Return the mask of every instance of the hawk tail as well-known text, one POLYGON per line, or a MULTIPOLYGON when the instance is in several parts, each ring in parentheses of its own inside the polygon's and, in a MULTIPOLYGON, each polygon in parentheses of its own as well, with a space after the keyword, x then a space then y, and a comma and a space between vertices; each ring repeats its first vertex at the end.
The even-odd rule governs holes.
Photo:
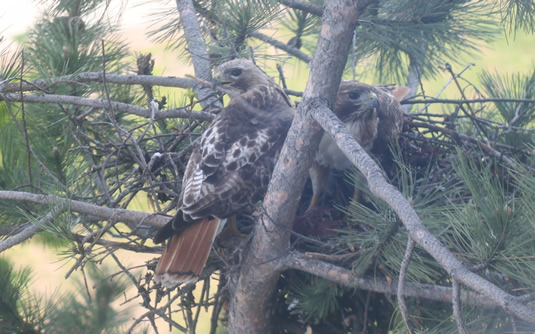
POLYGON ((220 219, 207 219, 205 218, 193 224, 184 230, 182 233, 173 235, 164 250, 155 270, 155 281, 160 283, 164 286, 170 288, 182 283, 192 283, 198 280, 199 276, 204 268, 212 246, 215 237, 219 229, 220 219))

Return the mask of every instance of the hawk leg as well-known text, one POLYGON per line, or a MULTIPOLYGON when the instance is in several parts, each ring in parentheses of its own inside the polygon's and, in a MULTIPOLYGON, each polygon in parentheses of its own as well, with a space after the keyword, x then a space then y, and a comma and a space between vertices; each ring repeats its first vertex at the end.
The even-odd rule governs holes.
POLYGON ((320 197, 324 190, 328 176, 329 171, 328 168, 321 165, 316 162, 314 162, 309 170, 312 186, 313 194, 309 205, 306 211, 307 213, 315 207, 316 207, 319 201, 320 197))

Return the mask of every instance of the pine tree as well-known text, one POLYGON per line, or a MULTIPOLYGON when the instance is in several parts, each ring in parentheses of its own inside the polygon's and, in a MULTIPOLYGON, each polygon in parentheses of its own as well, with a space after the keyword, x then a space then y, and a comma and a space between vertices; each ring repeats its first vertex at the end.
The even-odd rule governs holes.
POLYGON ((194 332, 201 321, 200 309, 210 308, 212 334, 226 326, 230 332, 290 332, 339 333, 430 332, 493 333, 530 331, 535 317, 529 306, 535 273, 532 224, 535 178, 532 166, 535 70, 505 76, 484 71, 477 83, 468 82, 459 68, 461 56, 477 54, 504 29, 511 38, 518 31, 533 34, 535 8, 530 0, 503 0, 495 5, 484 1, 369 0, 352 3, 335 1, 177 0, 176 12, 163 11, 154 17, 153 41, 165 43, 193 65, 197 79, 153 77, 155 61, 150 54, 137 54, 135 65, 124 42, 115 35, 114 20, 105 1, 55 0, 31 30, 21 52, 2 55, 0 75, 0 188, 0 232, 0 252, 38 233, 46 244, 61 244, 74 265, 98 283, 96 290, 42 301, 28 292, 29 271, 15 272, 7 262, 0 262, 3 290, 0 296, 0 328, 10 333, 65 332, 77 324, 86 332, 141 332, 145 320, 158 332, 158 319, 183 332, 194 332), (275 208, 267 202, 259 206, 260 216, 238 215, 238 228, 255 239, 219 236, 215 253, 198 283, 167 291, 151 281, 156 259, 146 264, 144 276, 124 265, 114 253, 117 249, 158 254, 162 250, 148 241, 176 207, 181 178, 194 142, 225 100, 214 89, 199 82, 211 80, 210 68, 233 58, 250 58, 275 77, 299 105, 287 145, 294 139, 295 156, 288 158, 311 162, 319 131, 312 118, 328 130, 336 120, 324 118, 340 78, 379 82, 394 82, 411 87, 403 133, 377 171, 364 153, 356 153, 357 169, 332 177, 334 190, 326 194, 312 216, 303 212, 310 198, 306 163, 298 164, 294 171, 275 171, 273 181, 292 199, 275 208), (135 298, 148 311, 130 323, 110 305, 125 289, 125 280, 138 291, 135 298), (430 98, 423 81, 445 71, 451 75, 450 86, 456 87, 458 100, 430 98), (308 63, 311 75, 305 92, 299 92, 299 71, 291 69, 308 63), (180 87, 185 94, 177 98, 161 94, 157 86, 180 87), (254 246, 268 242, 276 249, 266 256, 254 246), (135 211, 141 201, 149 203, 152 214, 135 211), (348 200, 355 186, 361 191, 360 201, 348 200), (108 257, 118 266, 111 271, 101 264, 108 257), (423 226, 398 209, 416 212, 423 226), (344 32, 337 40, 325 41, 337 28, 344 32), (395 194, 397 188, 406 200, 390 200, 395 194), (381 181, 384 176, 395 188, 387 188, 381 181), (105 278, 125 277, 117 283, 105 278), (454 256, 464 267, 450 261, 454 256))

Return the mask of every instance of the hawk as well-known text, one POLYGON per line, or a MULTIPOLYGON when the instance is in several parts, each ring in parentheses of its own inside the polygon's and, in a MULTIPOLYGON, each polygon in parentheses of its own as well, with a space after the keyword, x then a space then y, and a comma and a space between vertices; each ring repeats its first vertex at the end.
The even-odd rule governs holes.
POLYGON ((227 217, 242 209, 254 206, 265 194, 273 170, 294 115, 294 110, 289 99, 281 88, 258 67, 248 60, 236 59, 222 64, 215 69, 215 80, 230 91, 231 98, 228 104, 216 117, 202 135, 198 143, 193 150, 183 176, 182 191, 178 201, 178 209, 176 214, 157 234, 154 239, 156 244, 170 238, 157 265, 154 278, 168 288, 183 283, 190 283, 196 281, 205 265, 214 239, 223 227, 227 217))
MULTIPOLYGON (((373 86, 357 81, 341 81, 333 111, 346 125, 350 133, 355 139, 368 153, 373 149, 374 153, 386 150, 390 141, 397 139, 402 129, 403 121, 403 112, 399 102, 408 94, 409 88, 392 85, 373 86)), ((312 166, 309 171, 313 190, 313 195, 308 210, 316 206, 320 195, 323 191, 327 180, 328 173, 331 168, 341 171, 353 167, 352 163, 339 148, 330 135, 325 133, 321 140, 312 166)))

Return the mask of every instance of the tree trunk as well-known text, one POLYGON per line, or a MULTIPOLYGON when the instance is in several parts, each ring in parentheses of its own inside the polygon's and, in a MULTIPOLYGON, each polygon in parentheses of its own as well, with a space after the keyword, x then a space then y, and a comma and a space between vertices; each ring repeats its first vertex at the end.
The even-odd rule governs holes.
POLYGON ((301 102, 277 164, 264 203, 264 211, 257 221, 251 247, 242 267, 235 291, 231 298, 228 328, 228 333, 270 333, 271 304, 275 286, 282 269, 275 260, 288 253, 289 237, 300 196, 305 183, 309 168, 321 136, 321 129, 309 114, 309 110, 320 105, 333 105, 346 61, 353 33, 362 5, 352 1, 327 1, 324 11, 321 32, 312 63, 309 79, 301 102))

